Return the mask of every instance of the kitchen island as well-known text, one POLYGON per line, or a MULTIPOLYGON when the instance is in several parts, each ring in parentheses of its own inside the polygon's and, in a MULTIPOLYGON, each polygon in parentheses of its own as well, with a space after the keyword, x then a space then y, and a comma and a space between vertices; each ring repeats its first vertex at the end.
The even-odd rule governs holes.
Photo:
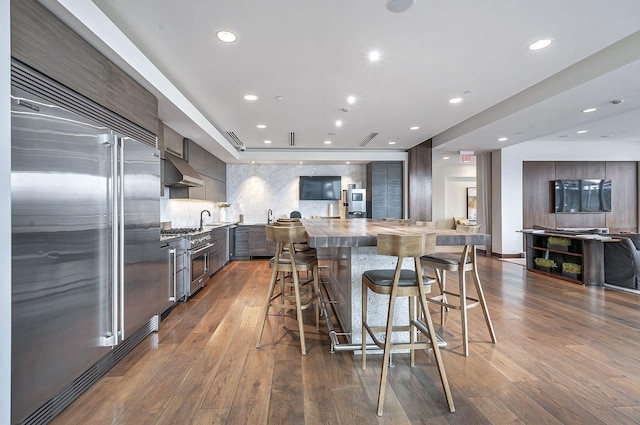
MULTIPOLYGON (((491 235, 479 233, 461 233, 451 229, 430 228, 413 225, 367 219, 303 219, 302 223, 307 231, 309 245, 317 249, 320 265, 329 273, 324 275, 325 285, 333 303, 341 327, 350 345, 344 346, 345 349, 354 349, 353 344, 361 344, 361 276, 364 271, 372 269, 395 268, 395 258, 377 255, 376 248, 378 233, 406 234, 425 233, 437 233, 436 244, 440 246, 468 246, 489 245, 491 235)), ((377 296, 369 301, 369 318, 384 325, 388 308, 386 297, 377 296)), ((405 300, 398 300, 395 318, 406 318, 407 304, 405 300)), ((412 259, 404 259, 403 268, 415 269, 412 259)), ((402 320, 394 320, 394 323, 401 324, 402 320)))

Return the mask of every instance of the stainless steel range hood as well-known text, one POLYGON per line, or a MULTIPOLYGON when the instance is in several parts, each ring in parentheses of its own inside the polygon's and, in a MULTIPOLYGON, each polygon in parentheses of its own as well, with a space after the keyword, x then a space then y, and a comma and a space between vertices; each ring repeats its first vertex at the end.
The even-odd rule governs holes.
POLYGON ((165 152, 164 169, 164 186, 177 186, 200 187, 204 187, 204 180, 193 168, 188 162, 172 154, 165 152))

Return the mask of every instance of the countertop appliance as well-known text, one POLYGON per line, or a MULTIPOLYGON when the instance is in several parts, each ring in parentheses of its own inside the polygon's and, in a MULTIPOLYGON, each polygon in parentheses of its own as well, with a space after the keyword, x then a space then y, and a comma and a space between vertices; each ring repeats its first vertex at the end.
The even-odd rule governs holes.
POLYGON ((12 305, 12 423, 47 423, 159 325, 159 316, 170 303, 166 275, 166 259, 160 250, 160 159, 154 135, 19 63, 12 60, 11 79, 12 305))
POLYGON ((347 218, 366 218, 366 189, 356 189, 350 186, 348 190, 347 218))

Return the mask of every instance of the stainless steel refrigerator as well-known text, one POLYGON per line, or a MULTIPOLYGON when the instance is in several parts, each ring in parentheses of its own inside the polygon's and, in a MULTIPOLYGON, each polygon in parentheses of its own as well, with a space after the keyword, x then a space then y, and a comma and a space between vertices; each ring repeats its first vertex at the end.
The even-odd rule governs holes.
MULTIPOLYGON (((66 406, 46 407, 64 397, 74 399, 83 390, 81 379, 106 372, 100 362, 141 328, 170 305, 166 259, 160 248, 160 157, 155 147, 121 135, 96 120, 62 107, 57 103, 18 88, 12 73, 11 117, 12 137, 12 423, 19 422, 34 414, 44 423, 66 406)), ((64 101, 75 109, 83 109, 72 96, 64 101)))

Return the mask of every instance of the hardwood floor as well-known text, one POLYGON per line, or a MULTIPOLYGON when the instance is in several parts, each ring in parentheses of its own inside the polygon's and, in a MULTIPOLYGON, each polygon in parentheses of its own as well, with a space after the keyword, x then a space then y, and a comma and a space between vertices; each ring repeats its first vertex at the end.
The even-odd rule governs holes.
MULTIPOLYGON (((418 353, 416 368, 408 367, 408 354, 394 354, 395 367, 390 369, 383 417, 375 416, 381 356, 369 356, 364 374, 360 367, 361 358, 350 352, 329 353, 329 339, 323 322, 320 334, 315 332, 312 309, 306 311, 307 356, 301 356, 297 332, 281 328, 279 316, 269 317, 260 350, 255 348, 261 309, 270 276, 267 261, 235 261, 223 269, 192 299, 177 306, 161 324, 160 332, 153 334, 51 423, 56 424, 413 424, 640 424, 640 295, 600 288, 585 287, 529 273, 520 265, 479 256, 480 271, 498 341, 492 345, 480 309, 470 310, 470 357, 462 357, 458 312, 450 312, 443 335, 448 343, 443 356, 457 412, 449 413, 432 356, 425 352, 418 353)), ((296 330, 295 321, 287 319, 287 329, 296 330)), ((436 326, 441 321, 434 305, 433 316, 436 326)))

